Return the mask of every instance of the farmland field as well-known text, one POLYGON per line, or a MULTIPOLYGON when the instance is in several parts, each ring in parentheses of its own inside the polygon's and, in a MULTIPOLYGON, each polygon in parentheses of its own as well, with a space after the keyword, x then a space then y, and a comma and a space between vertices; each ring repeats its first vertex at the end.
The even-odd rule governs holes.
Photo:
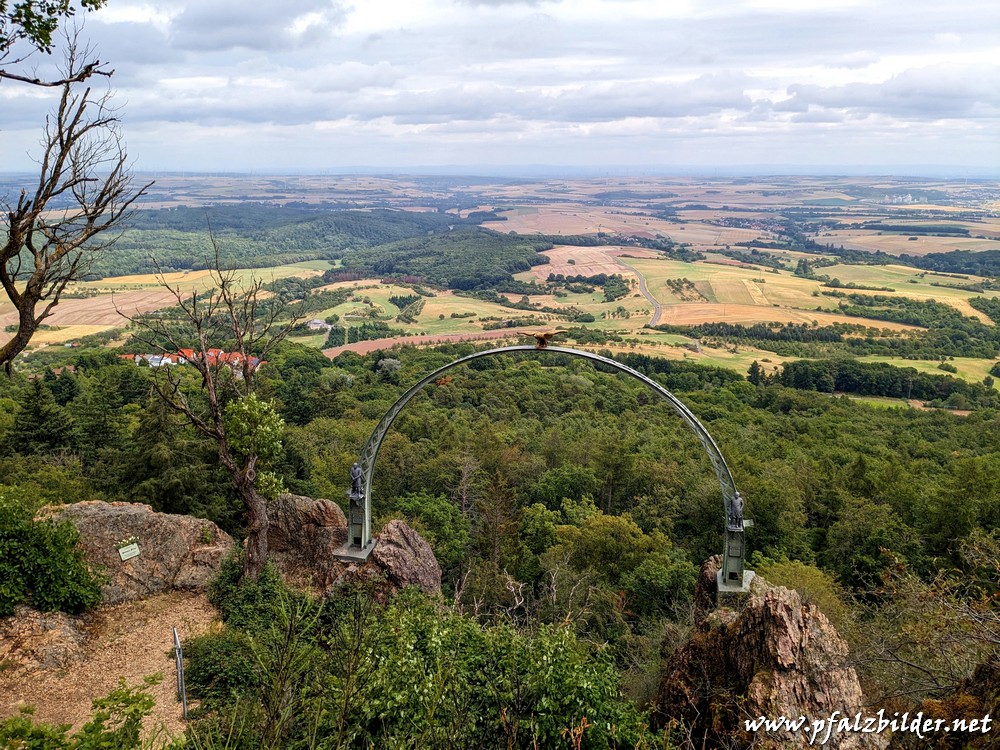
MULTIPOLYGON (((328 261, 316 260, 283 265, 266 268, 240 269, 236 271, 236 277, 239 283, 246 284, 252 279, 268 281, 291 277, 306 277, 318 275, 332 266, 328 261)), ((97 281, 85 282, 70 287, 71 292, 77 291, 82 292, 94 291, 100 293, 111 291, 137 290, 161 286, 160 277, 155 274, 133 275, 109 277, 97 281)), ((212 273, 209 269, 164 273, 161 279, 171 286, 185 292, 208 290, 213 286, 212 273)))
MULTIPOLYGON (((349 299, 311 314, 353 327, 371 320, 403 334, 407 344, 503 335, 497 326, 583 326, 608 335, 599 348, 711 363, 744 372, 754 359, 773 370, 785 359, 769 351, 741 345, 708 346, 684 335, 648 329, 650 321, 681 327, 713 322, 827 325, 847 323, 884 330, 921 332, 914 326, 843 315, 823 278, 839 280, 842 294, 860 285, 859 293, 939 301, 987 324, 994 322, 970 306, 969 298, 992 295, 989 279, 965 273, 946 273, 905 264, 861 265, 856 257, 841 260, 839 247, 917 256, 959 248, 1000 249, 1000 219, 990 214, 1000 202, 1000 188, 987 183, 869 178, 639 178, 522 180, 402 177, 308 177, 167 177, 154 188, 153 205, 225 206, 230 212, 251 194, 270 207, 296 200, 297 211, 323 211, 323 205, 412 212, 431 211, 465 217, 484 211, 482 226, 505 235, 590 236, 600 244, 558 244, 541 252, 547 263, 511 268, 510 287, 495 293, 460 292, 425 282, 420 310, 411 320, 397 320, 400 310, 389 298, 414 295, 413 272, 384 273, 372 264, 364 278, 321 285, 316 291, 348 290, 349 299), (601 286, 567 288, 547 283, 550 274, 584 277, 622 275, 632 288, 609 303, 601 286), (803 260, 813 266, 814 279, 794 273, 803 260), (934 229, 952 226, 969 232, 936 237, 934 229), (914 230, 878 232, 878 225, 914 230)), ((130 314, 159 309, 174 302, 153 274, 119 276, 73 285, 32 346, 59 344, 125 324, 115 306, 130 314)), ((347 248, 317 259, 237 272, 240 281, 315 277, 331 269, 357 267, 343 264, 347 248)), ((206 290, 212 284, 209 271, 191 270, 166 274, 166 281, 186 293, 206 290)), ((960 377, 980 382, 993 363, 989 360, 955 359, 960 377)), ((296 335, 293 340, 320 349, 328 343, 325 330, 296 335)), ((279 233, 286 213, 248 216, 248 225, 262 221, 279 233)), ((893 361, 938 374, 936 361, 893 361)), ((13 307, 0 304, 0 325, 15 323, 13 307)), ((323 236, 312 234, 312 252, 323 246, 323 236)), ((296 245, 284 245, 282 252, 297 253, 296 245)), ((361 341, 350 348, 382 346, 361 341)), ((287 213, 310 222, 312 215, 287 213)))
POLYGON ((986 315, 970 306, 967 301, 971 297, 982 296, 982 292, 953 288, 957 286, 971 285, 984 282, 984 278, 973 276, 958 278, 901 266, 871 266, 835 265, 823 269, 825 273, 842 281, 866 285, 893 288, 893 292, 880 291, 867 293, 908 298, 919 300, 934 300, 951 305, 964 315, 977 318, 988 323, 992 322, 986 315))
MULTIPOLYGON (((989 374, 989 370, 996 362, 991 360, 956 357, 948 359, 948 364, 955 366, 958 371, 955 376, 974 382, 981 382, 989 374)), ((871 356, 862 358, 865 361, 888 363, 900 367, 911 367, 919 371, 934 374, 949 374, 937 368, 938 362, 917 360, 908 360, 892 357, 871 356)), ((992 387, 998 388, 996 381, 992 387)))
POLYGON ((959 236, 910 235, 902 234, 884 234, 862 230, 838 230, 824 234, 818 240, 836 245, 842 245, 846 248, 872 252, 880 251, 893 255, 909 254, 914 255, 949 252, 954 250, 973 251, 1000 250, 1000 240, 959 236))
MULTIPOLYGON (((154 274, 145 274, 105 278, 98 281, 78 283, 67 288, 69 295, 92 295, 83 297, 68 296, 61 300, 45 323, 59 330, 40 330, 33 339, 33 345, 58 344, 125 325, 125 317, 156 310, 176 304, 176 299, 170 291, 164 289, 154 274)), ((303 277, 317 275, 330 266, 326 261, 311 261, 263 269, 242 269, 235 272, 239 283, 247 284, 253 279, 271 280, 296 276, 303 277)), ((207 270, 165 273, 162 280, 184 293, 204 291, 213 286, 211 272, 207 270)), ((0 305, 0 342, 7 340, 11 335, 2 329, 17 322, 16 312, 8 301, 0 305)))
POLYGON ((628 214, 617 209, 603 209, 579 205, 518 207, 506 210, 501 215, 507 220, 500 222, 486 222, 482 226, 502 232, 514 231, 519 234, 588 234, 600 232, 638 232, 647 233, 651 235, 668 233, 672 226, 669 222, 646 215, 628 214))
POLYGON ((647 249, 607 246, 594 247, 562 246, 557 245, 552 249, 541 253, 550 259, 548 264, 535 266, 531 272, 537 280, 543 281, 551 274, 570 276, 582 275, 591 276, 604 273, 608 275, 632 272, 624 262, 623 256, 643 258, 658 258, 659 254, 647 249))

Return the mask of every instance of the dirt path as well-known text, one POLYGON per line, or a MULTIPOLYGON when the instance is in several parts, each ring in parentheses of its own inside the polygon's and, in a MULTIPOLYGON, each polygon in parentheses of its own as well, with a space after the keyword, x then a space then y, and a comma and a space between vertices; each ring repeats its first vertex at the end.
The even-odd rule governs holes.
MULTIPOLYGON (((359 354, 363 354, 378 350, 388 349, 398 344, 417 346, 508 338, 520 338, 514 329, 507 328, 475 333, 429 335, 423 335, 387 338, 360 342, 323 350, 324 354, 331 359, 346 351, 351 351, 359 354)), ((526 339, 521 343, 530 342, 532 339, 526 339)), ((528 327, 520 330, 535 330, 528 327)))
POLYGON ((88 639, 85 659, 64 670, 0 672, 0 719, 16 715, 21 705, 30 704, 36 706, 35 719, 39 721, 72 724, 75 730, 91 718, 91 700, 104 696, 117 686, 119 677, 124 677, 130 686, 139 684, 144 676, 162 672, 163 680, 151 691, 157 702, 144 726, 149 731, 161 726, 171 735, 181 734, 184 728, 181 705, 176 698, 176 682, 172 642, 172 627, 176 626, 183 639, 202 633, 210 628, 218 615, 203 594, 172 592, 137 602, 102 608, 88 618, 88 639))

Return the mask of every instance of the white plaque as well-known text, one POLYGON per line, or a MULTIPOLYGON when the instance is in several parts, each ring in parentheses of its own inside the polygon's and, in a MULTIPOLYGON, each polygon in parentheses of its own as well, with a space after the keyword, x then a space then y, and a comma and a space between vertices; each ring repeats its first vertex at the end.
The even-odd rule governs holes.
POLYGON ((125 561, 140 555, 140 550, 137 543, 133 543, 118 549, 119 554, 122 561, 125 561))

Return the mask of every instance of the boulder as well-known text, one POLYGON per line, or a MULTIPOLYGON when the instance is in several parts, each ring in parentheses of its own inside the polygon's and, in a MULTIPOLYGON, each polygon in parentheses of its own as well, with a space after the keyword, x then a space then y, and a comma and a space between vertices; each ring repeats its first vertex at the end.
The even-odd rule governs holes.
POLYGON ((362 565, 350 565, 339 578, 340 583, 360 581, 380 581, 383 594, 409 586, 418 586, 424 593, 436 594, 441 592, 441 569, 429 544, 415 531, 402 520, 391 520, 374 538, 374 545, 367 561, 362 565))
POLYGON ((182 515, 174 515, 156 512, 148 505, 136 503, 90 501, 63 506, 50 506, 44 513, 71 521, 80 533, 79 543, 89 564, 105 573, 109 579, 102 587, 102 598, 105 605, 140 599, 172 589, 203 590, 216 573, 223 558, 233 545, 233 539, 210 521, 182 515), (120 542, 134 538, 139 548, 139 555, 123 561, 118 550, 120 542))
POLYGON ((24 606, 18 606, 11 617, 0 618, 0 662, 5 668, 16 667, 33 671, 39 669, 65 668, 82 659, 85 635, 78 625, 77 619, 60 612, 42 613, 24 606))
MULTIPOLYGON (((761 750, 809 747, 809 731, 773 733, 747 731, 744 719, 806 716, 808 730, 812 721, 833 715, 852 717, 865 709, 857 672, 847 664, 848 645, 819 609, 803 602, 797 592, 773 586, 757 576, 748 595, 729 599, 714 609, 716 573, 722 558, 716 557, 704 563, 695 594, 697 626, 687 642, 666 658, 655 704, 655 725, 679 724, 698 746, 752 746, 761 750)), ((889 736, 835 731, 826 747, 848 750, 887 747, 889 736)))
POLYGON ((347 541, 348 526, 345 514, 335 502, 324 499, 315 499, 289 494, 281 494, 273 504, 269 504, 268 555, 282 571, 286 578, 298 582, 307 582, 322 588, 328 587, 340 574, 344 566, 335 559, 336 550, 347 541))
POLYGON ((269 508, 268 557, 276 563, 285 579, 292 584, 310 586, 325 591, 340 583, 364 581, 376 581, 382 594, 408 586, 416 586, 426 593, 439 593, 441 589, 441 570, 430 546, 423 538, 403 521, 392 520, 374 537, 372 551, 364 564, 348 564, 337 558, 337 552, 348 540, 348 523, 344 513, 337 503, 326 499, 316 499, 283 493, 269 508))
POLYGON ((441 569, 428 542, 402 520, 392 520, 376 535, 374 547, 366 565, 385 575, 387 582, 397 589, 407 586, 417 586, 425 593, 441 593, 441 569))

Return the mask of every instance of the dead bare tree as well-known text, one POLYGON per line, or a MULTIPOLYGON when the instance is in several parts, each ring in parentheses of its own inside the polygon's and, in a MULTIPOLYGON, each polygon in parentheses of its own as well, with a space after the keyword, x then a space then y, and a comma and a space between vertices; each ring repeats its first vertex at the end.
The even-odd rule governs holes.
POLYGON ((38 181, 31 193, 23 189, 15 202, 2 201, 3 215, 0 236, 7 235, 0 246, 0 286, 17 311, 18 321, 15 335, 0 347, 0 364, 10 376, 14 358, 25 349, 40 324, 52 314, 68 284, 81 278, 92 258, 112 244, 136 202, 147 190, 151 183, 135 189, 121 132, 117 110, 112 106, 110 89, 101 93, 76 81, 76 76, 93 64, 88 51, 71 39, 68 47, 65 74, 57 109, 46 121, 38 181))
POLYGON ((257 372, 276 347, 309 312, 306 302, 288 306, 265 290, 263 281, 254 277, 244 284, 235 270, 222 268, 214 238, 215 260, 212 276, 215 287, 207 292, 185 292, 169 283, 162 273, 158 273, 159 282, 177 300, 173 313, 130 316, 118 311, 140 329, 137 338, 149 347, 149 351, 191 365, 201 377, 200 387, 184 388, 183 370, 165 365, 154 368, 153 388, 166 405, 186 419, 198 432, 217 443, 219 461, 228 474, 245 511, 248 531, 243 574, 256 579, 266 563, 268 518, 266 498, 258 465, 269 454, 280 450, 280 420, 268 403, 255 401, 257 372), (230 405, 235 402, 254 405, 235 421, 230 405))
MULTIPOLYGON (((52 54, 53 38, 61 22, 75 17, 77 6, 84 11, 97 10, 105 4, 104 0, 19 0, 11 6, 4 0, 0 0, 0 76, 0 83, 7 80, 45 87, 56 87, 71 83, 81 83, 94 75, 110 76, 113 72, 105 69, 101 61, 93 59, 55 80, 46 80, 35 75, 13 72, 10 66, 22 66, 36 53, 52 54)), ((70 31, 69 36, 75 36, 76 31, 70 31)))

